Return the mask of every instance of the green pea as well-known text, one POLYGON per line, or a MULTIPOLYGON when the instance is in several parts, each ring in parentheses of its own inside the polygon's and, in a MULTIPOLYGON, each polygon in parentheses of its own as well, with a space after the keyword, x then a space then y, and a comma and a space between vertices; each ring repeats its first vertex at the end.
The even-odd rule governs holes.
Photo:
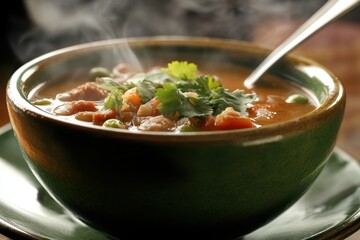
POLYGON ((309 99, 305 96, 301 94, 292 94, 294 95, 290 95, 286 100, 287 104, 288 103, 305 104, 309 102, 309 99))
POLYGON ((201 131, 198 128, 192 125, 182 125, 178 127, 177 130, 177 131, 182 132, 190 132, 201 131))
POLYGON ((121 121, 117 119, 109 119, 105 121, 102 126, 105 127, 113 128, 126 129, 126 128, 125 124, 121 121))
POLYGON ((34 105, 49 105, 53 102, 49 99, 45 99, 47 98, 43 99, 40 99, 33 102, 34 105))
POLYGON ((89 73, 91 78, 96 79, 94 78, 101 77, 110 77, 111 73, 110 72, 107 68, 103 67, 95 67, 91 69, 89 73))

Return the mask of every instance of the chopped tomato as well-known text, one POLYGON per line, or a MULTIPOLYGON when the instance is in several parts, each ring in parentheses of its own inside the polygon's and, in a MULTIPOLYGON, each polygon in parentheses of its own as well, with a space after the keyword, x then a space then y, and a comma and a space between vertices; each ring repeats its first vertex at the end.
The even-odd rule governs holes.
POLYGON ((251 120, 250 118, 241 116, 241 114, 233 109, 232 107, 228 107, 221 113, 215 117, 215 121, 214 128, 218 130, 227 130, 234 129, 249 128, 254 127, 254 125, 251 120))

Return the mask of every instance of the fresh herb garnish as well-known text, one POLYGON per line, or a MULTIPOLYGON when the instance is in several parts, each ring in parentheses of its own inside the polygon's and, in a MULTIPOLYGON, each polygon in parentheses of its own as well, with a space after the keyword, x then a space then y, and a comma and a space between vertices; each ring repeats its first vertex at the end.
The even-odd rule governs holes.
POLYGON ((213 76, 199 75, 196 73, 197 69, 196 65, 192 63, 175 61, 168 64, 168 68, 162 70, 174 77, 178 77, 179 80, 172 84, 157 90, 156 95, 157 99, 161 102, 158 106, 160 113, 164 115, 177 113, 184 117, 189 117, 211 115, 209 114, 217 115, 228 107, 232 107, 243 115, 247 115, 246 109, 248 108, 248 104, 252 102, 255 98, 255 94, 245 94, 243 90, 236 90, 231 92, 223 87, 213 76), (186 92, 197 93, 198 98, 186 96, 186 92))
POLYGON ((142 99, 142 102, 143 104, 149 101, 155 96, 156 88, 153 83, 145 78, 145 79, 139 82, 136 86, 137 86, 137 90, 140 95, 142 99))
POLYGON ((171 61, 173 62, 169 63, 167 68, 163 68, 162 71, 168 74, 173 77, 178 78, 182 80, 186 80, 195 79, 197 76, 197 65, 196 65, 193 63, 189 63, 186 61, 180 61, 182 62, 176 61, 171 61))
POLYGON ((180 116, 187 117, 203 116, 208 115, 212 113, 212 109, 209 104, 207 98, 196 98, 185 95, 184 93, 173 84, 168 83, 163 85, 163 88, 158 88, 156 94, 156 98, 161 102, 158 106, 162 115, 172 115, 179 114, 180 116))
POLYGON ((176 84, 177 88, 184 92, 194 92, 198 94, 200 96, 208 96, 211 91, 216 88, 221 86, 220 82, 214 80, 214 77, 210 76, 198 76, 195 80, 181 81, 177 83, 176 84))
POLYGON ((107 109, 115 109, 116 111, 120 113, 122 105, 122 99, 123 91, 115 88, 115 89, 112 90, 105 100, 104 104, 104 108, 107 109))
POLYGON ((100 78, 96 78, 96 83, 101 87, 105 89, 110 91, 114 89, 121 89, 125 91, 128 89, 123 85, 120 84, 110 77, 98 77, 100 78))
POLYGON ((102 87, 111 91, 105 102, 105 108, 113 108, 120 111, 122 104, 122 99, 121 97, 124 92, 132 87, 137 87, 137 90, 142 99, 143 104, 155 97, 161 102, 157 106, 163 116, 176 115, 182 117, 202 117, 208 115, 216 115, 220 113, 228 107, 231 107, 245 116, 247 115, 246 109, 248 108, 248 104, 252 102, 255 98, 255 94, 245 94, 243 90, 236 90, 232 92, 222 86, 213 76, 201 75, 197 73, 197 65, 183 61, 173 61, 164 69, 134 75, 125 82, 119 83, 107 77, 96 80, 102 87))
POLYGON ((218 87, 212 93, 209 97, 211 106, 214 110, 214 115, 216 115, 220 113, 228 107, 233 107, 234 110, 240 112, 243 116, 247 116, 248 114, 246 111, 248 104, 255 100, 255 94, 244 94, 244 91, 238 89, 232 92, 227 91, 227 90, 222 87, 218 87))

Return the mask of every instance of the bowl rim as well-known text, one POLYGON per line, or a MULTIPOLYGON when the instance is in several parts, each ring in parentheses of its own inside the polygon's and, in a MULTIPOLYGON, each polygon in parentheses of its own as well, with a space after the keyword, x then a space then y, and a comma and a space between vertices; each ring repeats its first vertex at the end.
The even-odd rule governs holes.
POLYGON ((153 36, 149 37, 138 37, 101 40, 73 45, 52 51, 39 56, 27 62, 21 66, 13 73, 8 82, 6 92, 6 96, 8 109, 13 106, 31 116, 85 132, 132 140, 139 139, 150 141, 176 142, 181 141, 189 142, 200 141, 204 142, 236 140, 240 142, 252 142, 256 144, 264 142, 283 139, 284 135, 294 134, 313 127, 311 123, 321 124, 322 119, 326 119, 327 113, 333 111, 335 106, 339 106, 341 102, 345 103, 345 92, 341 82, 334 74, 325 67, 318 63, 308 58, 294 54, 290 54, 284 57, 284 59, 298 63, 300 65, 312 66, 322 70, 322 74, 326 74, 328 79, 325 83, 329 89, 328 95, 323 103, 319 105, 316 109, 298 118, 288 120, 255 128, 213 131, 182 132, 180 133, 153 131, 132 131, 119 129, 105 128, 98 126, 83 125, 60 119, 55 116, 40 109, 30 103, 22 91, 22 85, 37 69, 39 65, 46 64, 47 61, 56 59, 70 53, 79 53, 91 49, 99 49, 106 46, 126 44, 132 47, 145 46, 154 46, 177 45, 185 46, 214 47, 218 49, 224 49, 245 48, 249 51, 255 52, 265 55, 270 53, 271 49, 258 44, 241 40, 209 37, 175 36, 153 36))

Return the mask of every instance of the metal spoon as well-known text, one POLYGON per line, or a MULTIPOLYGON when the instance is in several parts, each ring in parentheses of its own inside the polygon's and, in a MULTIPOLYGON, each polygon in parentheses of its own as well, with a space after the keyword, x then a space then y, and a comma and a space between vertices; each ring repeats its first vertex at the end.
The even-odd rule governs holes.
POLYGON ((272 66, 281 58, 313 34, 329 23, 343 15, 355 7, 360 4, 360 0, 330 0, 324 5, 291 35, 282 43, 270 53, 256 69, 245 79, 244 84, 246 88, 251 88, 260 77, 272 66))

